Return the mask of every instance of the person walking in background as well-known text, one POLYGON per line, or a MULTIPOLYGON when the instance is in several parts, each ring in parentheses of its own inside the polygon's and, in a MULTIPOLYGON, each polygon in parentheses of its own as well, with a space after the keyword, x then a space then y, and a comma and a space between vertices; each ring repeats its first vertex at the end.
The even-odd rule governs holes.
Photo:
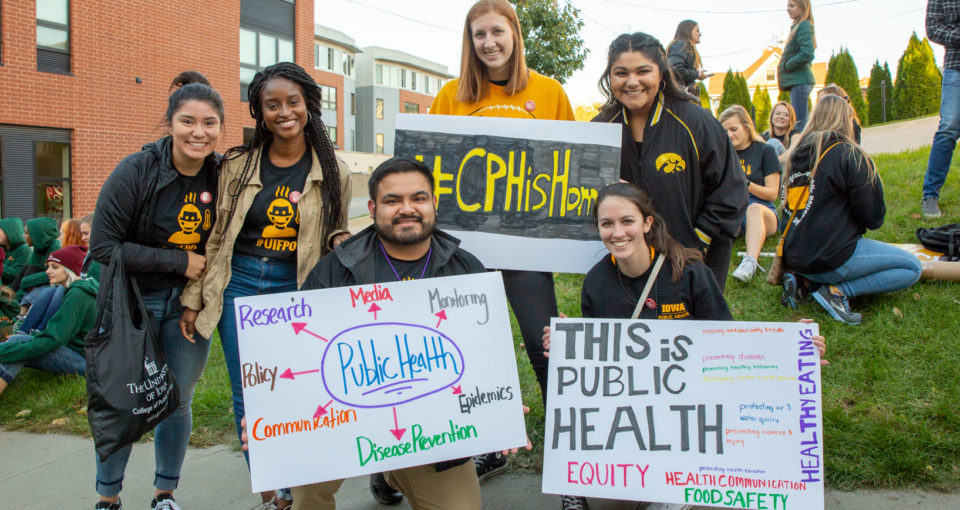
POLYGON ((619 35, 608 48, 608 63, 600 79, 600 86, 607 100, 593 121, 622 124, 620 178, 639 186, 651 196, 655 207, 662 216, 672 237, 686 247, 700 249, 704 254, 704 263, 713 271, 722 292, 725 285, 731 257, 732 241, 741 225, 748 200, 746 180, 735 151, 722 127, 709 111, 701 108, 694 98, 677 84, 667 62, 665 51, 657 39, 647 34, 639 33, 619 35))
POLYGON ((928 39, 945 47, 941 95, 940 118, 938 129, 934 136, 924 179, 921 207, 922 213, 925 217, 935 218, 942 216, 939 204, 940 191, 946 179, 957 142, 960 137, 960 0, 928 0, 925 23, 928 39))
MULTIPOLYGON (((797 146, 786 153, 785 183, 783 264, 786 268, 822 285, 811 295, 835 320, 853 325, 861 323, 862 315, 851 311, 848 299, 857 296, 895 291, 912 285, 921 277, 921 264, 913 254, 891 245, 863 237, 867 229, 876 230, 883 225, 886 210, 882 183, 874 163, 852 139, 852 107, 839 96, 825 95, 817 104, 797 146)), ((792 306, 799 300, 795 275, 784 274, 784 301, 792 306)))
POLYGON ((781 167, 774 148, 763 142, 763 138, 756 132, 753 122, 745 108, 735 104, 720 114, 719 118, 737 152, 743 171, 747 178, 747 190, 749 194, 746 216, 740 228, 740 232, 746 239, 746 252, 739 266, 733 272, 731 276, 746 283, 752 279, 758 269, 763 270, 758 263, 759 254, 765 239, 777 231, 777 221, 774 203, 780 192, 780 179, 781 167))
POLYGON ((678 81, 678 85, 684 88, 694 96, 698 96, 699 92, 697 82, 711 76, 702 66, 701 58, 696 46, 700 41, 702 36, 697 22, 688 19, 679 23, 673 39, 668 46, 668 57, 670 65, 678 81))
MULTIPOLYGON (((236 430, 239 437, 244 413, 243 388, 234 300, 240 297, 296 291, 320 258, 350 234, 346 229, 351 190, 350 171, 337 157, 321 117, 321 96, 319 86, 303 68, 291 62, 282 62, 265 68, 255 75, 248 88, 249 106, 256 125, 253 136, 246 144, 232 148, 225 153, 219 176, 217 208, 220 212, 206 246, 207 269, 202 278, 190 283, 182 294, 181 335, 191 342, 206 342, 216 329, 219 333, 230 381, 236 430)), ((262 492, 260 510, 290 507, 291 498, 287 490, 262 492)))
POLYGON ((789 0, 787 6, 787 12, 793 22, 785 43, 777 73, 779 89, 790 93, 790 100, 796 115, 797 131, 802 130, 808 115, 808 102, 809 96, 816 82, 811 67, 816 46, 816 41, 814 31, 814 23, 810 0, 789 0))
MULTIPOLYGON (((192 399, 195 386, 206 364, 211 342, 206 337, 189 344, 181 336, 178 324, 181 315, 180 296, 186 281, 199 279, 205 269, 204 247, 215 220, 216 180, 219 157, 215 150, 221 137, 224 117, 222 98, 199 73, 193 73, 195 82, 187 81, 169 96, 164 122, 169 134, 123 159, 107 179, 98 198, 90 242, 91 259, 108 265, 115 251, 119 250, 126 270, 135 275, 151 319, 156 323, 161 345, 171 371, 179 386, 181 400, 175 411, 156 426, 154 433, 155 468, 153 510, 180 510, 172 496, 178 484, 192 429, 192 399)), ((121 510, 120 494, 132 445, 127 445, 102 461, 96 456, 96 488, 99 498, 96 509, 121 510)), ((182 75, 173 80, 183 82, 182 75)))

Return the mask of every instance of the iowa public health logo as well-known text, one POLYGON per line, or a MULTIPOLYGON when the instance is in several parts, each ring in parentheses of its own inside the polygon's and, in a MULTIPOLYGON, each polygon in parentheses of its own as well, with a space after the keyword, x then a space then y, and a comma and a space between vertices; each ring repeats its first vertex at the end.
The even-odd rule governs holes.
POLYGON ((656 170, 668 174, 676 172, 683 172, 686 168, 686 163, 682 157, 674 153, 662 153, 655 161, 656 170))

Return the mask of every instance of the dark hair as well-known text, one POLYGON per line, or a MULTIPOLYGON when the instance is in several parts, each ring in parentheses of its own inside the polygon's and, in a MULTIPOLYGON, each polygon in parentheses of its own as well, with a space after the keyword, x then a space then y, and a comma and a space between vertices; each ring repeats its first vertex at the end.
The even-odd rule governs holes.
POLYGON ((308 112, 308 120, 305 131, 307 145, 314 151, 320 163, 322 171, 321 193, 322 197, 323 231, 332 232, 339 228, 343 221, 340 173, 334 147, 321 120, 321 94, 319 86, 311 76, 297 64, 289 62, 282 62, 270 66, 256 73, 248 88, 249 110, 255 122, 254 134, 246 144, 231 148, 225 154, 220 164, 247 155, 237 186, 231 185, 228 190, 220 190, 228 193, 232 201, 230 211, 222 225, 227 225, 235 212, 241 190, 248 184, 253 174, 254 161, 258 160, 263 146, 272 140, 273 134, 264 128, 262 105, 262 93, 267 83, 274 79, 286 79, 297 85, 302 93, 308 112))
POLYGON ((621 54, 634 51, 639 52, 658 66, 663 82, 662 92, 666 95, 683 100, 698 102, 698 98, 691 95, 679 85, 667 60, 667 56, 661 43, 653 36, 640 32, 630 34, 621 34, 609 45, 607 65, 599 81, 599 88, 606 98, 606 102, 601 108, 601 113, 622 108, 622 103, 614 96, 610 84, 610 74, 614 64, 621 54))
POLYGON ((692 30, 698 26, 697 22, 691 19, 686 19, 679 23, 673 38, 667 46, 667 48, 671 48, 676 42, 681 41, 685 43, 684 46, 690 48, 694 55, 695 59, 695 67, 699 69, 702 65, 700 56, 695 44, 692 40, 692 30))
POLYGON ((217 91, 213 89, 208 80, 201 73, 194 71, 185 71, 176 76, 171 83, 169 90, 173 90, 168 100, 168 107, 163 121, 169 126, 172 122, 173 116, 187 101, 195 100, 207 103, 215 109, 222 125, 224 118, 224 111, 223 100, 217 91))
POLYGON ((632 202, 639 210, 644 217, 653 217, 653 222, 651 227, 644 237, 647 246, 652 246, 654 250, 665 255, 672 268, 672 281, 678 281, 682 274, 685 265, 702 259, 702 255, 698 250, 684 247, 671 236, 664 221, 654 208, 650 197, 644 190, 631 183, 613 183, 601 189, 596 200, 592 213, 595 222, 599 221, 598 213, 599 205, 608 198, 619 197, 632 202))
POLYGON ((392 174, 399 173, 417 172, 424 176, 431 185, 431 194, 433 194, 434 178, 433 174, 426 164, 418 160, 406 157, 392 157, 378 166, 372 173, 368 182, 368 188, 370 199, 376 201, 376 197, 379 187, 380 181, 387 176, 392 174))

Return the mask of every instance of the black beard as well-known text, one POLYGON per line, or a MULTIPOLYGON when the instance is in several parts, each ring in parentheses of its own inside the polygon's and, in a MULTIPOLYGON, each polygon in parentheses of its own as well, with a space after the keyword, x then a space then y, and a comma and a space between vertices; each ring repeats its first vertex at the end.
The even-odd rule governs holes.
POLYGON ((433 233, 435 223, 425 223, 422 217, 418 216, 401 216, 391 221, 391 226, 397 224, 399 220, 404 219, 415 218, 420 222, 423 227, 423 231, 418 235, 412 237, 408 236, 399 237, 393 230, 384 229, 379 222, 375 221, 374 226, 375 231, 379 237, 391 244, 399 246, 408 246, 417 244, 431 237, 433 233))

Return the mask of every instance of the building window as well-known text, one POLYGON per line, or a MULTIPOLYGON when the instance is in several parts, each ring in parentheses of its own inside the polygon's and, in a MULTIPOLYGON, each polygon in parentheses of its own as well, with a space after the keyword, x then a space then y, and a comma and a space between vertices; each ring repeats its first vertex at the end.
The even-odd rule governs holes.
POLYGON ((328 86, 322 85, 320 86, 321 92, 321 108, 335 111, 337 108, 337 88, 328 86))
POLYGON ((376 119, 384 119, 384 103, 383 99, 378 98, 376 101, 376 110, 375 108, 376 119))
POLYGON ((356 97, 356 93, 351 93, 351 112, 349 112, 353 115, 356 115, 357 111, 356 97))
POLYGON ((291 40, 246 28, 240 28, 240 67, 241 99, 247 102, 247 89, 255 74, 264 68, 279 62, 294 62, 294 46, 291 40))
POLYGON ((71 215, 70 176, 70 146, 64 143, 50 142, 35 142, 34 148, 36 165, 35 190, 36 188, 36 216, 42 216, 53 217, 59 221, 71 215))
POLYGON ((404 112, 407 113, 419 113, 419 111, 420 105, 416 103, 405 102, 404 105, 404 112))
POLYGON ((411 72, 411 86, 414 91, 418 90, 417 84, 418 76, 416 72, 411 72))
POLYGON ((376 133, 376 145, 375 152, 379 154, 384 154, 384 133, 376 133))
POLYGON ((36 4, 37 16, 36 34, 37 42, 37 67, 39 71, 66 73, 70 73, 70 38, 69 21, 70 9, 69 0, 37 0, 36 4))
POLYGON ((331 142, 335 145, 337 142, 337 126, 330 126, 324 125, 325 129, 326 130, 331 142))
POLYGON ((376 64, 375 69, 375 82, 377 85, 381 85, 385 82, 383 81, 384 75, 384 66, 381 64, 376 64))
POLYGON ((766 72, 766 80, 769 81, 776 81, 776 69, 768 69, 766 72))

